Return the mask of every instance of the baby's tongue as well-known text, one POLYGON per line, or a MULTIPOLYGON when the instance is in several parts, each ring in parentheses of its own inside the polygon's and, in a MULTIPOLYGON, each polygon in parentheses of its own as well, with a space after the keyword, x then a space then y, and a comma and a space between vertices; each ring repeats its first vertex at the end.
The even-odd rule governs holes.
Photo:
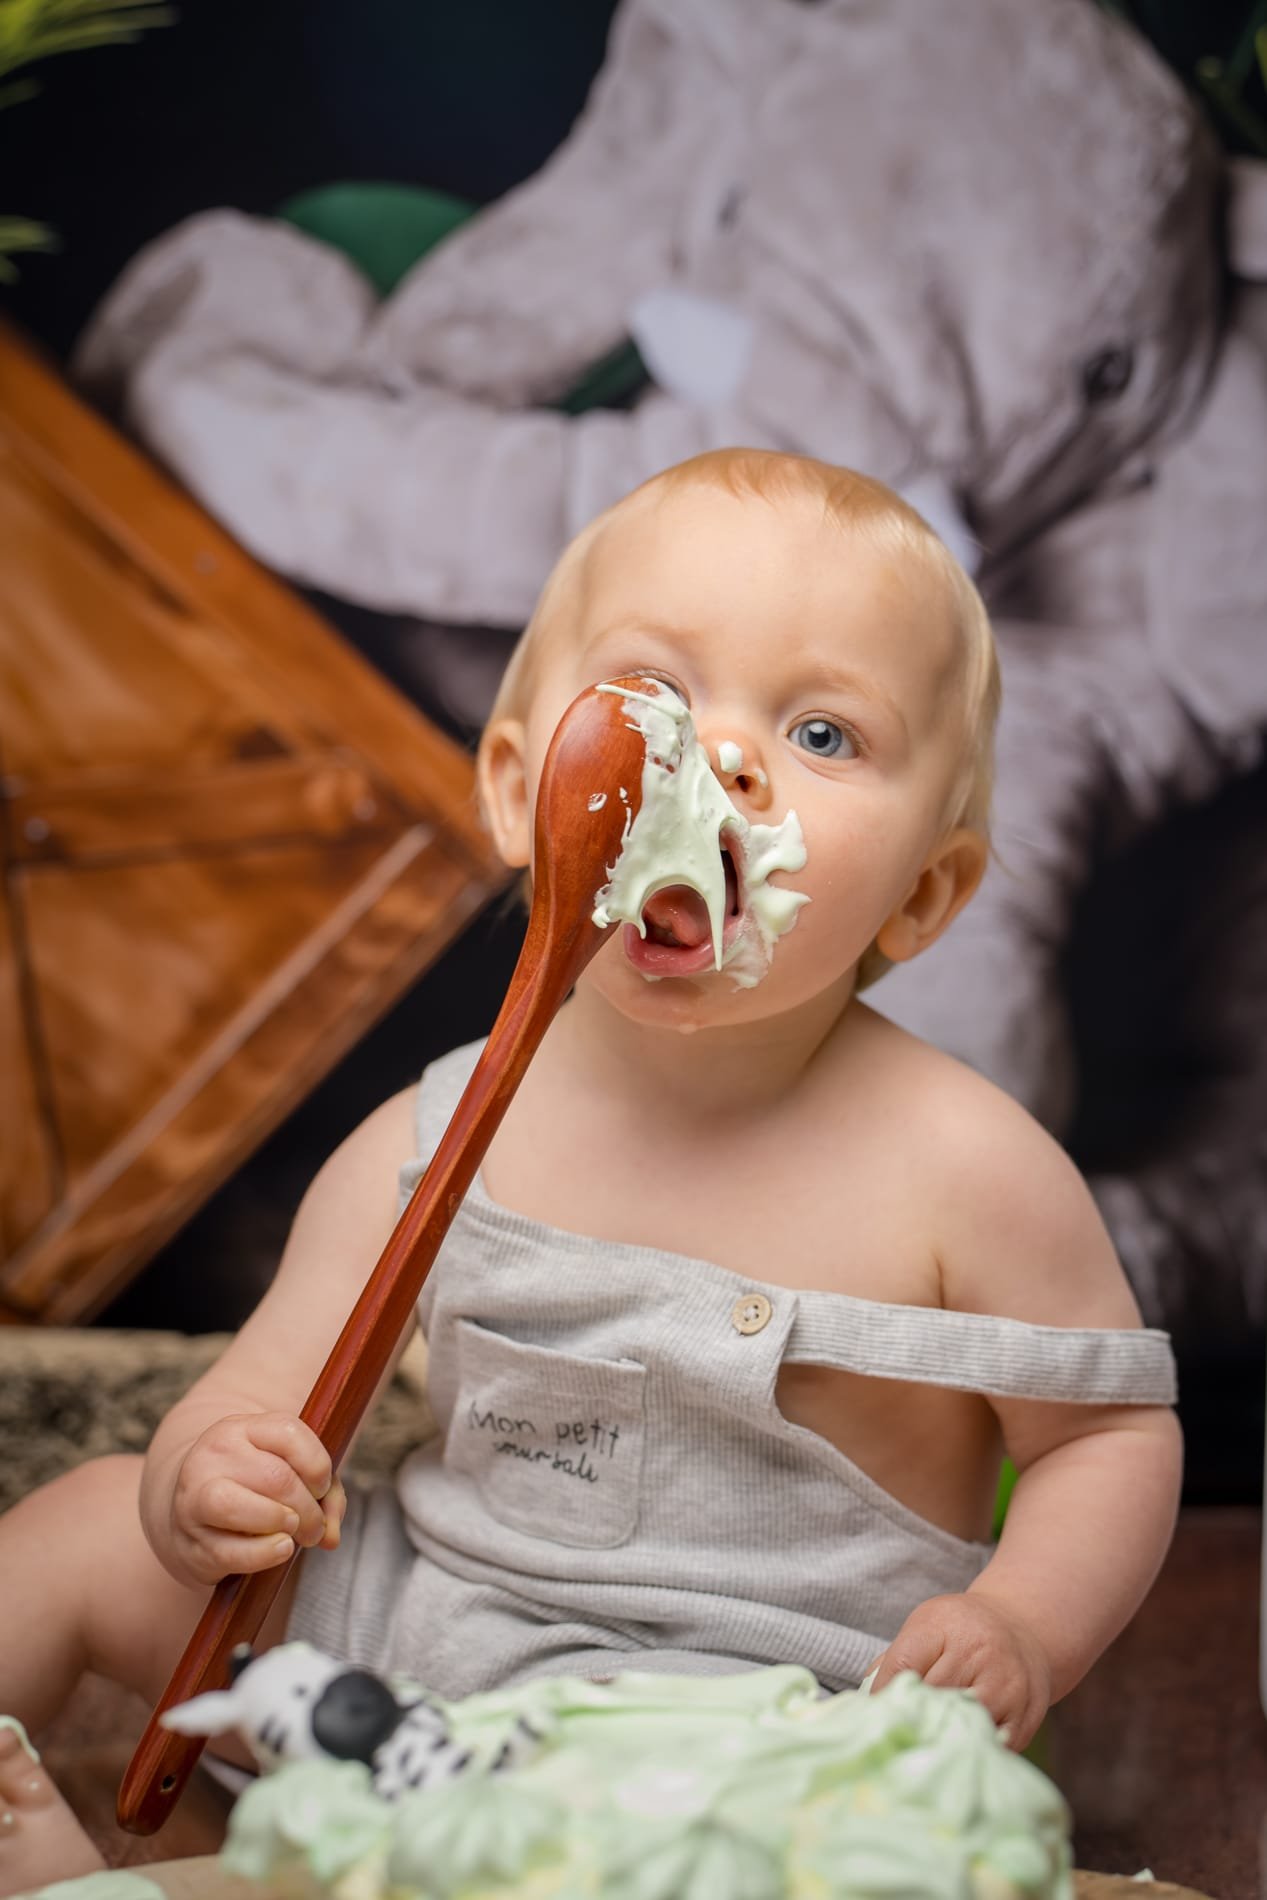
POLYGON ((649 936, 662 943, 675 943, 683 947, 694 948, 710 937, 711 928, 708 910, 703 897, 692 888, 684 885, 673 885, 654 893, 644 906, 642 914, 649 936))

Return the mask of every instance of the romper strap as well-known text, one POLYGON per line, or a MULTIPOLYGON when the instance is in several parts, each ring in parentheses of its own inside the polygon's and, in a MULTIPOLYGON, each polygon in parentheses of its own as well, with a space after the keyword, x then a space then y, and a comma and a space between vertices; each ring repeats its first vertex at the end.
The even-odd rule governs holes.
POLYGON ((980 1314, 887 1303, 819 1291, 801 1291, 784 1355, 785 1362, 820 1364, 863 1374, 1010 1397, 1090 1404, 1171 1405, 1177 1397, 1176 1367, 1167 1333, 1151 1328, 1113 1329, 1063 1328, 980 1314))

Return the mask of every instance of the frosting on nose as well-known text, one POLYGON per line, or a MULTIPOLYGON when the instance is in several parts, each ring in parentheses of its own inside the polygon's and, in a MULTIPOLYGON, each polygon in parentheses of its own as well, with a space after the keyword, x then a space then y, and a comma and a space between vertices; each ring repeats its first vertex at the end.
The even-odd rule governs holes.
POLYGON ((736 778, 741 775, 763 789, 769 785, 767 774, 758 766, 745 768, 744 755, 741 746, 733 740, 721 740, 717 746, 718 771, 727 777, 736 778))

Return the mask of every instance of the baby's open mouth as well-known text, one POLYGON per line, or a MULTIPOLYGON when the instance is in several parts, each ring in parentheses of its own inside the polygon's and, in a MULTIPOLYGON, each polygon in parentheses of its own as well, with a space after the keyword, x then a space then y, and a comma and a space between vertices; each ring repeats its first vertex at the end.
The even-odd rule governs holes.
MULTIPOLYGON (((649 975, 690 975, 714 966, 711 926, 707 905, 702 895, 689 885, 670 885, 650 895, 642 911, 645 938, 628 924, 624 931, 626 953, 638 969, 649 975)), ((736 861, 725 840, 720 846, 725 878, 725 914, 722 944, 730 943, 741 921, 741 882, 736 861)))

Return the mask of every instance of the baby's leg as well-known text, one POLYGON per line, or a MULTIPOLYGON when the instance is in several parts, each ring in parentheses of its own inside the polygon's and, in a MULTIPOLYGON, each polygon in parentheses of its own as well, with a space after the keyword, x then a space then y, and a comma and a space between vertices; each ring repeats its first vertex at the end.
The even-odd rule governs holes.
POLYGON ((63 1801, 44 1768, 33 1758, 15 1730, 0 1727, 0 1896, 20 1895, 56 1879, 67 1879, 101 1870, 104 1862, 63 1801))
MULTIPOLYGON (((142 1459, 119 1456, 90 1462, 26 1497, 0 1520, 0 1712, 17 1716, 35 1736, 66 1702, 82 1674, 93 1671, 153 1702, 161 1694, 207 1601, 208 1591, 176 1583, 157 1561, 143 1535, 137 1504, 142 1459)), ((35 1871, 48 1881, 82 1870, 77 1861, 93 1851, 45 1777, 24 1758, 31 1773, 16 1765, 17 1783, 35 1778, 41 1784, 25 1803, 12 1799, 4 1809, 16 1818, 0 1830, 24 1842, 23 1863, 42 1859, 35 1871)), ((292 1591, 286 1586, 256 1646, 263 1647, 283 1634, 292 1591)), ((0 1866, 0 1895, 22 1891, 36 1883, 25 1863, 19 1885, 0 1866)), ((0 1840, 0 1862, 18 1859, 0 1840)))
POLYGON ((144 1539, 137 1508, 141 1458, 118 1456, 89 1462, 27 1496, 0 1520, 0 1626, 11 1639, 0 1646, 0 1710, 17 1716, 35 1733, 61 1709, 83 1673, 91 1670, 152 1700, 159 1694, 206 1600, 205 1591, 183 1587, 163 1570, 144 1539))
MULTIPOLYGON (((145 1539, 139 1519, 138 1496, 142 1459, 115 1455, 88 1463, 30 1494, 0 1519, 0 1630, 10 1639, 0 1645, 0 1711, 18 1716, 34 1734, 62 1708, 82 1674, 91 1670, 153 1702, 163 1690, 206 1604, 208 1589, 181 1585, 162 1568, 145 1539)), ((283 1636, 297 1569, 288 1578, 255 1647, 264 1648, 283 1636)))

